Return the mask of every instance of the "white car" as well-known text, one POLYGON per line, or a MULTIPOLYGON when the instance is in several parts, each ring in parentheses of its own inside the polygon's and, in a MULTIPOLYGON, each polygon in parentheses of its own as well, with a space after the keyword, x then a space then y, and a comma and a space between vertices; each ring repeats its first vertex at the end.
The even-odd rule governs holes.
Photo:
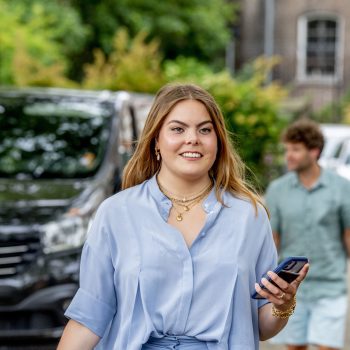
POLYGON ((325 168, 329 168, 334 170, 340 175, 350 179, 350 125, 334 124, 322 124, 321 127, 323 133, 325 137, 325 145, 320 158, 319 162, 321 166, 325 168))
POLYGON ((341 147, 338 159, 338 161, 335 171, 340 175, 350 180, 350 138, 349 138, 342 143, 342 147, 341 147))

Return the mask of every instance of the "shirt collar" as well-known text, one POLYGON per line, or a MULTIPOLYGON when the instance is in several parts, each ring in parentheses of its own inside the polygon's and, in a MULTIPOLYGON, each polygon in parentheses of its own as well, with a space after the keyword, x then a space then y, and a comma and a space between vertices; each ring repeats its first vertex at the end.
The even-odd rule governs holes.
MULTIPOLYGON (((327 186, 328 180, 327 182, 328 175, 326 170, 322 168, 320 168, 321 170, 321 172, 319 177, 315 184, 314 184, 310 190, 311 190, 315 189, 319 187, 327 186)), ((293 187, 297 187, 299 186, 304 187, 300 182, 298 176, 296 172, 291 172, 291 184, 293 187)))
POLYGON ((291 184, 293 187, 297 187, 297 186, 301 185, 299 181, 299 179, 296 173, 295 172, 291 172, 291 184))
POLYGON ((149 188, 151 196, 159 203, 171 203, 171 202, 168 197, 166 197, 159 187, 156 178, 156 174, 150 178, 148 182, 149 184, 149 188))
POLYGON ((327 170, 326 170, 321 167, 321 169, 320 167, 321 172, 320 176, 317 182, 318 185, 321 186, 328 186, 326 185, 330 182, 328 182, 328 174, 327 170))

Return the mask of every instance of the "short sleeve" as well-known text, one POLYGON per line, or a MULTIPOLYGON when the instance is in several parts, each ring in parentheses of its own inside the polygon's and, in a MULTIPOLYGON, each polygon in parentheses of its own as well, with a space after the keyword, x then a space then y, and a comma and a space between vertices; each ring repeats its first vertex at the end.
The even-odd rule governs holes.
POLYGON ((342 225, 344 229, 349 229, 350 227, 350 181, 344 180, 341 191, 342 197, 341 210, 340 212, 342 225))
POLYGON ((277 195, 275 187, 272 183, 267 189, 265 196, 266 204, 270 214, 270 221, 271 227, 273 232, 275 232, 279 234, 281 233, 280 226, 280 214, 278 206, 277 195))
MULTIPOLYGON (((267 271, 272 270, 277 266, 277 252, 275 244, 273 238, 270 224, 267 217, 262 227, 262 233, 264 237, 261 248, 260 253, 257 260, 256 269, 256 275, 258 279, 257 282, 259 283, 262 277, 267 271)), ((258 299, 258 306, 259 308, 269 302, 265 299, 258 299)))
POLYGON ((80 279, 79 288, 70 305, 66 311, 65 316, 82 324, 88 328, 101 338, 111 321, 117 309, 117 303, 114 282, 114 267, 112 263, 109 241, 109 236, 106 223, 106 213, 103 203, 98 210, 83 248, 80 266, 80 279))

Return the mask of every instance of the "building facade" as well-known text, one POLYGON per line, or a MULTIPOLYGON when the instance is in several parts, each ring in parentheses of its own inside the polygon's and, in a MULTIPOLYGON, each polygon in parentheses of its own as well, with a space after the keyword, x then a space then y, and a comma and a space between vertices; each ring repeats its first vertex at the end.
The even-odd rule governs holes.
POLYGON ((292 95, 307 98, 315 111, 332 102, 338 102, 341 96, 348 91, 350 82, 350 25, 350 0, 240 0, 241 7, 239 47, 237 53, 237 62, 239 66, 261 55, 277 55, 281 58, 281 62, 272 73, 272 78, 278 80, 283 84, 290 86, 292 95))

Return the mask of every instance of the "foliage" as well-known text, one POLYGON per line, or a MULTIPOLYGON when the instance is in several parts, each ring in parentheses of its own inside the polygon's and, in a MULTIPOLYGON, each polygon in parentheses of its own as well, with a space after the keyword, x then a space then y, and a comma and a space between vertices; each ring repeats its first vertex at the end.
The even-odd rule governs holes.
POLYGON ((224 50, 230 35, 229 27, 235 18, 236 6, 224 0, 209 0, 205 2, 194 0, 143 1, 139 0, 103 0, 99 1, 85 0, 0 0, 0 65, 0 84, 15 84, 16 67, 13 69, 12 62, 15 55, 17 37, 21 40, 21 50, 34 59, 45 69, 53 64, 57 73, 57 63, 59 63, 60 71, 76 81, 81 81, 83 77, 83 68, 86 63, 91 63, 96 57, 109 56, 115 49, 114 40, 115 32, 123 27, 128 28, 131 37, 136 37, 140 32, 148 34, 144 39, 145 43, 157 41, 161 57, 168 59, 181 55, 187 57, 193 56, 206 63, 223 65, 224 50))
POLYGON ((145 43, 146 33, 140 32, 132 41, 126 30, 122 29, 117 32, 113 41, 113 51, 107 58, 102 51, 97 48, 94 52, 94 62, 85 66, 85 77, 82 84, 84 88, 97 89, 128 90, 142 92, 156 92, 164 82, 161 69, 161 57, 158 51, 158 42, 154 40, 148 43, 145 43))
POLYGON ((32 77, 36 72, 42 71, 42 75, 53 73, 50 85, 59 84, 64 80, 64 73, 69 67, 69 57, 77 53, 82 46, 83 40, 86 33, 83 27, 79 26, 79 18, 76 12, 72 9, 53 0, 46 1, 42 0, 13 0, 9 2, 5 0, 0 0, 0 80, 0 84, 17 84, 19 79, 22 85, 24 81, 30 83, 33 79, 20 76, 18 70, 22 68, 15 63, 21 61, 18 57, 24 53, 25 57, 21 63, 23 64, 31 62, 26 69, 22 69, 21 73, 28 71, 32 77), (35 65, 35 70, 31 70, 35 65))
MULTIPOLYGON (((237 6, 224 0, 208 0, 204 1, 194 0, 168 0, 164 1, 152 0, 105 0, 101 1, 89 0, 70 0, 69 2, 79 11, 85 24, 91 26, 91 35, 85 51, 89 52, 94 48, 99 48, 107 55, 114 51, 113 40, 116 30, 126 26, 133 38, 140 32, 148 32, 147 40, 158 39, 160 44, 160 50, 164 58, 172 59, 180 55, 196 57, 210 64, 219 61, 223 64, 224 51, 230 36, 229 26, 234 20, 237 6)), ((83 56, 80 62, 85 62, 87 57, 83 56)))
MULTIPOLYGON (((21 9, 21 21, 23 24, 35 21, 43 24, 37 28, 40 29, 45 29, 48 38, 60 44, 60 47, 64 56, 71 57, 81 51, 84 47, 86 41, 90 33, 90 29, 82 23, 80 15, 76 10, 65 1, 55 0, 11 0, 11 6, 21 9)), ((43 35, 41 31, 39 35, 43 35)))
POLYGON ((182 58, 174 62, 170 62, 165 65, 166 76, 172 81, 176 80, 197 83, 212 93, 221 107, 225 117, 227 126, 232 133, 232 139, 241 156, 251 171, 249 176, 251 181, 264 187, 273 174, 274 158, 278 156, 276 148, 280 133, 287 121, 280 116, 279 104, 286 97, 287 91, 276 83, 264 85, 266 75, 276 62, 275 58, 271 60, 259 58, 249 67, 250 75, 245 75, 245 80, 232 78, 228 72, 224 71, 217 73, 206 71, 203 65, 191 59, 182 58))
POLYGON ((313 113, 312 117, 316 120, 321 123, 345 123, 350 124, 350 90, 348 90, 342 97, 337 100, 332 102, 325 106, 319 111, 313 113))
POLYGON ((348 90, 344 95, 337 106, 337 110, 340 117, 341 115, 341 117, 339 121, 346 124, 350 124, 350 90, 348 90))
POLYGON ((214 74, 211 68, 207 64, 200 62, 194 57, 188 57, 180 56, 173 60, 166 60, 163 65, 166 78, 168 82, 177 80, 196 81, 201 81, 206 77, 214 74))
POLYGON ((14 76, 14 82, 16 86, 24 87, 29 86, 56 87, 77 87, 77 84, 65 77, 65 65, 60 62, 55 62, 49 65, 45 65, 29 54, 20 40, 18 40, 15 47, 15 51, 13 59, 13 69, 16 73, 14 76))

